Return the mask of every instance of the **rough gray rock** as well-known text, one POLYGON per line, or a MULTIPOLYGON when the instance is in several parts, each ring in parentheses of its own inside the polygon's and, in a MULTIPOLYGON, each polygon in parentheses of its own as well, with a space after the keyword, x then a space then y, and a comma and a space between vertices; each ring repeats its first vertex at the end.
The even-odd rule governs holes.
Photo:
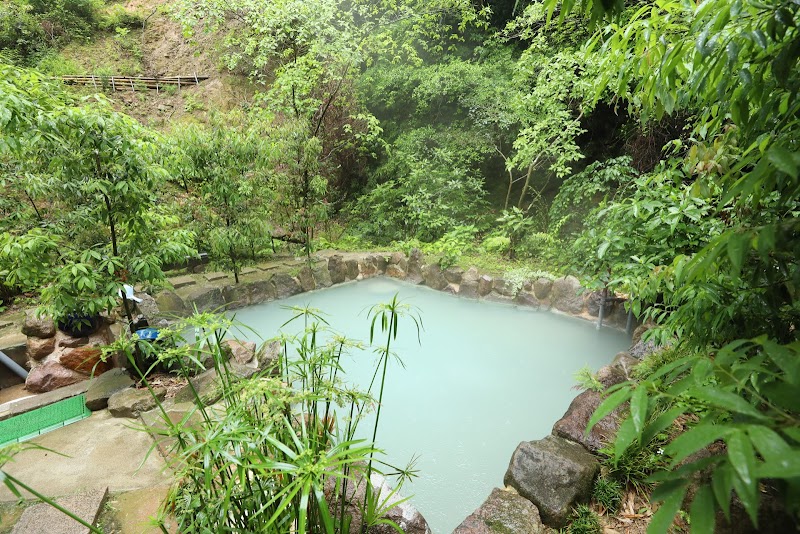
POLYGON ((186 314, 187 310, 184 302, 174 291, 168 290, 164 290, 155 295, 155 302, 161 315, 167 315, 182 316, 186 314))
POLYGON ((418 248, 413 248, 410 253, 407 268, 409 280, 418 284, 422 282, 423 278, 423 273, 422 271, 425 261, 423 254, 418 248))
POLYGON ((55 321, 50 317, 46 316, 38 317, 34 310, 28 310, 25 315, 25 319, 22 328, 22 333, 30 337, 45 338, 49 338, 54 336, 56 332, 55 321))
POLYGON ((359 264, 358 260, 354 259, 350 259, 345 262, 347 273, 347 280, 356 280, 360 273, 359 264))
POLYGON ((525 306, 537 308, 540 306, 540 301, 536 298, 535 294, 528 291, 522 290, 516 296, 514 300, 515 303, 525 306))
POLYGON ((535 505, 514 491, 499 489, 495 488, 483 504, 469 516, 454 530, 452 534, 538 534, 544 532, 544 527, 541 521, 538 510, 535 505))
POLYGON ((536 505, 544 523, 553 528, 560 528, 566 525, 569 514, 576 504, 588 501, 594 479, 599 469, 599 462, 579 444, 551 435, 541 440, 520 443, 513 454, 504 479, 505 484, 514 488, 524 497, 536 505))
POLYGON ((509 281, 502 278, 497 278, 493 280, 492 286, 492 290, 497 293, 503 296, 510 297, 515 297, 517 289, 514 284, 509 281))
POLYGON ((478 298, 478 282, 470 280, 462 280, 462 282, 459 286, 459 295, 469 298, 478 298))
POLYGON ((230 351, 230 357, 236 362, 241 365, 245 365, 251 362, 255 358, 256 352, 256 343, 248 341, 243 342, 236 340, 225 340, 223 343, 223 350, 230 351))
POLYGON ((537 279, 533 284, 534 293, 537 298, 541 300, 548 298, 550 294, 553 284, 553 282, 547 278, 542 277, 537 279))
POLYGON ((26 353, 27 357, 38 362, 54 351, 56 344, 56 337, 45 338, 29 337, 28 336, 26 344, 26 353))
POLYGON ((179 296, 181 296, 187 308, 192 311, 195 305, 200 312, 219 311, 224 308, 225 303, 220 287, 200 285, 198 286, 189 286, 180 290, 179 296))
POLYGON ((478 283, 477 292, 479 297, 483 297, 487 295, 491 292, 493 284, 493 278, 488 275, 483 275, 478 279, 478 283))
POLYGON ((282 344, 277 340, 272 340, 264 343, 259 350, 256 356, 258 369, 263 370, 271 369, 275 368, 275 373, 280 371, 276 368, 277 362, 281 355, 282 351, 282 344))
POLYGON ((139 314, 141 315, 151 323, 154 323, 160 313, 160 309, 155 299, 150 295, 146 293, 138 293, 137 297, 141 299, 141 302, 136 303, 135 307, 139 314))
POLYGON ((289 297, 302 292, 302 289, 295 278, 288 273, 278 272, 271 279, 275 287, 275 292, 276 298, 281 299, 289 297))
MULTIPOLYGON (((601 291, 593 291, 586 294, 585 300, 585 304, 586 308, 588 314, 594 317, 598 317, 600 308, 603 301, 603 296, 601 291)), ((606 307, 606 312, 608 309, 606 307)))
POLYGON ((275 299, 275 287, 271 280, 256 280, 247 284, 249 295, 249 300, 250 304, 257 304, 273 300, 275 299))
POLYGON ((347 272, 347 267, 341 255, 335 254, 328 259, 328 268, 332 284, 342 283, 346 280, 347 272))
POLYGON ((251 304, 251 293, 252 289, 251 285, 246 282, 239 282, 241 283, 224 286, 222 289, 222 296, 228 310, 243 307, 251 304))
MULTIPOLYGON (((395 252, 390 255, 389 260, 389 264, 398 265, 402 264, 403 262, 407 262, 405 255, 401 252, 395 252)), ((404 269, 405 271, 405 266, 404 269)))
POLYGON ((437 263, 426 265, 422 270, 423 280, 427 286, 437 290, 442 290, 447 287, 448 283, 444 276, 440 267, 437 263))
POLYGON ((86 379, 85 375, 69 369, 54 361, 49 361, 33 368, 27 376, 25 389, 33 393, 43 393, 79 382, 86 379))
POLYGON ((375 266, 376 270, 376 274, 380 274, 384 273, 388 262, 387 263, 386 257, 380 254, 373 254, 371 257, 372 262, 375 266))
POLYGON ((115 417, 137 418, 141 413, 152 409, 156 407, 156 398, 161 402, 165 397, 166 393, 166 389, 162 387, 153 388, 153 394, 146 388, 141 389, 129 388, 118 391, 110 396, 108 400, 108 407, 109 413, 115 417))
POLYGON ((209 369, 190 379, 191 386, 187 384, 177 391, 174 398, 174 403, 191 402, 196 402, 195 391, 203 405, 207 406, 213 404, 219 400, 223 394, 217 377, 217 373, 215 369, 209 369))
POLYGON ((316 287, 321 288, 330 287, 332 284, 331 274, 328 267, 327 261, 323 260, 312 267, 312 272, 316 287))
POLYGON ((448 283, 455 284, 460 284, 463 278, 464 274, 463 268, 456 266, 451 266, 444 271, 444 276, 448 283))
POLYGON ((118 391, 132 387, 134 383, 125 370, 120 368, 115 368, 91 380, 86 395, 86 407, 93 411, 104 409, 107 407, 109 398, 118 391))
POLYGON ((462 283, 468 281, 477 283, 480 275, 478 271, 475 267, 471 267, 467 271, 463 273, 462 279, 462 283))
POLYGON ((311 291, 316 288, 316 284, 314 280, 313 273, 310 267, 306 265, 299 270, 298 276, 298 280, 303 291, 311 291))
POLYGON ((587 390, 576 397, 571 403, 566 413, 553 427, 553 435, 579 443, 590 452, 594 453, 612 441, 618 429, 624 411, 619 408, 597 423, 586 436, 586 429, 590 418, 603 399, 599 392, 587 390))
POLYGON ((390 263, 386 269, 385 274, 390 277, 400 279, 404 279, 407 274, 398 264, 394 264, 390 263))
POLYGON ((580 283, 577 278, 570 276, 557 279, 553 284, 550 295, 551 306, 562 312, 573 314, 580 314, 583 310, 583 297, 580 293, 581 289, 580 283))

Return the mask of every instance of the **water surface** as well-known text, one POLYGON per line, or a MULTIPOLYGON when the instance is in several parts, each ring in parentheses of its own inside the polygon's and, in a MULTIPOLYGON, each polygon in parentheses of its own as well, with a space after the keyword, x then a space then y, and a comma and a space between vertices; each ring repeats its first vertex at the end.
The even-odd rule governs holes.
MULTIPOLYGON (((577 319, 505 304, 466 299, 387 278, 372 278, 235 311, 236 319, 258 331, 266 339, 274 336, 282 324, 293 315, 284 305, 310 305, 326 312, 331 326, 348 337, 369 341, 368 307, 391 299, 394 294, 419 309, 424 326, 419 345, 413 323, 401 319, 398 340, 392 344, 406 366, 390 363, 377 442, 395 464, 404 465, 417 454, 420 476, 404 488, 437 534, 450 532, 484 500, 494 487, 501 487, 510 456, 520 441, 544 438, 575 396, 573 374, 585 365, 597 370, 630 344, 624 334, 608 330, 597 331, 593 324, 577 319)), ((349 381, 366 388, 372 376, 377 357, 368 351, 342 360, 349 381)), ((365 421, 360 428, 367 434, 373 422, 365 421)), ((252 338, 252 332, 244 332, 241 337, 252 338)))

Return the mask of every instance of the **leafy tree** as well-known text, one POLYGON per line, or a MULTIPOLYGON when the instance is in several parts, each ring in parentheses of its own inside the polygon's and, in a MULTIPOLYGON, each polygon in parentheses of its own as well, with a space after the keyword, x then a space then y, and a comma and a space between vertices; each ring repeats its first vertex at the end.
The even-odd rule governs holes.
MULTIPOLYGON (((0 265, 7 285, 33 286, 46 283, 42 291, 43 310, 59 320, 73 313, 93 315, 116 307, 118 290, 126 283, 132 285, 164 279, 161 266, 164 262, 184 257, 191 252, 189 232, 170 227, 176 222, 154 210, 157 190, 166 176, 155 163, 156 150, 153 135, 127 116, 112 112, 100 101, 90 107, 68 105, 44 94, 37 76, 2 64, 4 82, 0 87, 0 99, 8 106, 0 124, 5 140, 3 158, 13 166, 34 169, 45 176, 51 205, 47 220, 35 227, 10 230, 0 236, 0 265)), ((130 306, 123 292, 123 303, 128 319, 132 323, 130 306)), ((15 184, 21 179, 13 174, 3 179, 15 184)))
MULTIPOLYGON (((633 306, 659 322, 661 339, 677 335, 680 343, 697 348, 697 353, 663 366, 637 385, 627 384, 616 388, 594 415, 592 423, 612 408, 630 399, 630 416, 620 428, 614 448, 617 459, 632 445, 646 442, 678 416, 691 411, 700 415, 697 423, 663 449, 671 459, 670 470, 655 478, 661 483, 652 497, 663 502, 650 527, 652 531, 666 531, 682 504, 692 474, 709 470, 712 482, 701 485, 690 507, 692 531, 713 532, 715 508, 730 518, 731 496, 737 494, 754 525, 758 525, 759 484, 775 486, 795 520, 800 516, 800 419, 796 400, 800 394, 797 324, 799 311, 796 289, 800 280, 798 264, 798 199, 800 195, 800 153, 796 144, 800 133, 798 4, 788 1, 749 2, 710 0, 697 5, 674 1, 638 6, 617 15, 618 22, 601 27, 586 47, 598 60, 602 75, 595 91, 597 99, 610 89, 646 121, 681 111, 694 114, 692 138, 687 144, 675 143, 675 155, 647 182, 640 183, 634 198, 606 208, 610 214, 618 209, 647 222, 634 232, 636 249, 645 249, 647 256, 623 252, 612 262, 617 285, 635 291, 633 306), (714 442, 725 444, 702 460, 681 462, 714 442), (686 241, 672 244, 680 225, 686 241)), ((609 228, 611 238, 596 244, 598 259, 612 250, 616 236, 629 236, 630 220, 620 216, 609 228)), ((597 21, 603 20, 609 3, 593 1, 578 3, 597 21)), ((576 4, 562 5, 562 16, 576 4)), ((551 14, 557 3, 547 1, 551 14)))
POLYGON ((173 136, 174 149, 169 163, 181 176, 182 184, 188 192, 190 183, 202 202, 192 206, 192 221, 201 242, 209 248, 212 259, 233 272, 236 283, 245 260, 256 260, 271 243, 270 214, 268 208, 270 194, 267 186, 265 164, 268 148, 256 128, 241 117, 227 115, 225 125, 218 117, 209 127, 189 126, 173 136))

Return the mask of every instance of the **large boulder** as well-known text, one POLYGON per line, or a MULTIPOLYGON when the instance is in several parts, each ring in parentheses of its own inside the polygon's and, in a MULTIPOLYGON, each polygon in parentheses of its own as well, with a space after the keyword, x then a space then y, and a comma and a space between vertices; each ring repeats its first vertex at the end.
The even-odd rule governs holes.
POLYGON ((277 365, 278 361, 282 354, 283 347, 280 341, 276 340, 272 340, 264 343, 261 347, 256 355, 258 369, 261 370, 274 369, 275 372, 279 372, 277 365))
POLYGON ((478 282, 477 292, 479 297, 484 297, 490 293, 492 289, 493 285, 493 278, 488 275, 483 275, 479 277, 478 282))
POLYGON ((555 307, 558 310, 567 313, 576 315, 582 313, 584 302, 581 293, 581 285, 577 278, 570 276, 557 279, 553 283, 550 295, 551 306, 555 307))
POLYGON ((302 290, 303 291, 311 291, 316 289, 316 282, 315 282, 312 269, 307 265, 300 269, 297 277, 302 290))
POLYGON ((346 275, 348 280, 356 280, 360 274, 359 261, 355 259, 348 259, 345 263, 347 272, 346 275))
POLYGON ((385 274, 390 277, 400 279, 406 278, 407 274, 405 270, 398 264, 390 263, 386 268, 385 274))
POLYGON ((149 323, 153 324, 160 315, 160 309, 155 299, 147 293, 141 293, 137 295, 141 302, 137 302, 135 307, 137 312, 145 318, 149 323))
POLYGON ((197 286, 188 286, 177 291, 189 310, 196 306, 199 312, 215 312, 220 311, 224 308, 225 304, 221 288, 216 286, 199 285, 197 286))
POLYGON ((439 265, 435 263, 433 264, 427 265, 422 269, 422 274, 424 281, 427 286, 437 290, 442 290, 447 287, 448 283, 439 265))
POLYGON ((281 299, 289 297, 302 292, 302 288, 295 278, 288 273, 279 272, 272 277, 272 281, 275 287, 275 292, 276 298, 281 299))
POLYGON ((347 267, 342 255, 336 254, 330 257, 328 261, 328 267, 331 283, 334 284, 342 283, 346 281, 347 273, 347 267))
POLYGON ((132 387, 135 384, 126 371, 120 367, 109 371, 91 380, 86 395, 86 407, 93 411, 104 409, 107 407, 109 398, 118 391, 132 387))
POLYGON ((478 281, 468 280, 464 279, 459 286, 459 295, 469 298, 478 298, 478 281))
POLYGON ((448 283, 453 284, 460 284, 463 278, 465 272, 463 268, 456 266, 451 266, 443 272, 444 276, 448 283))
POLYGON ((26 382, 25 389, 33 393, 43 393, 79 382, 86 379, 85 375, 69 369, 54 361, 49 361, 38 366, 34 367, 28 375, 26 382))
POLYGON ((471 267, 463 273, 461 282, 473 282, 477 283, 478 279, 479 279, 480 275, 476 267, 471 267))
POLYGON ((588 501, 594 479, 599 469, 599 464, 596 458, 579 444, 551 435, 541 440, 520 443, 513 454, 503 483, 514 488, 524 497, 536 505, 544 523, 553 528, 561 528, 565 526, 572 509, 577 504, 588 501))
POLYGON ((586 430, 590 418, 603 399, 599 392, 587 390, 576 397, 571 403, 566 413, 553 427, 553 435, 581 444, 590 452, 595 453, 612 441, 619 427, 624 410, 620 407, 597 423, 587 436, 586 430))
POLYGON ((45 316, 38 316, 34 310, 31 310, 25 313, 25 319, 22 328, 22 333, 29 337, 46 338, 54 337, 56 330, 55 321, 51 317, 45 316))
POLYGON ((534 293, 524 290, 523 290, 518 293, 514 299, 515 303, 525 306, 537 308, 540 306, 540 302, 536 297, 534 293))
MULTIPOLYGON (((599 312, 604 300, 603 295, 601 291, 593 291, 586 294, 585 301, 586 308, 587 312, 590 316, 597 317, 599 316, 599 312)), ((608 307, 604 310, 604 314, 608 311, 608 307)))
POLYGON ((33 337, 28 337, 26 344, 26 354, 29 359, 36 361, 41 360, 54 351, 56 344, 56 338, 54 337, 45 338, 33 337))
POLYGON ((146 388, 141 389, 129 388, 120 390, 110 396, 108 400, 108 410, 111 415, 115 417, 137 418, 143 412, 149 411, 157 406, 157 402, 163 401, 166 395, 166 389, 162 387, 156 387, 151 391, 146 388))
POLYGON ((236 340, 225 340, 223 343, 223 350, 230 353, 230 357, 239 364, 245 365, 253 361, 256 355, 256 343, 248 341, 243 342, 236 340))
POLYGON ((541 300, 548 298, 550 294, 553 285, 553 281, 547 278, 542 277, 533 282, 533 287, 534 293, 537 298, 541 300))
POLYGON ((248 283, 249 293, 249 300, 250 304, 257 304, 269 301, 274 300, 276 295, 275 291, 275 287, 271 280, 256 280, 248 283))
POLYGON ((69 369, 86 374, 99 375, 109 370, 111 367, 110 363, 102 360, 102 352, 100 348, 93 346, 87 346, 69 349, 63 352, 59 358, 59 363, 69 369))
POLYGON ((311 268, 314 281, 316 288, 321 288, 330 287, 332 284, 331 275, 328 266, 327 260, 323 260, 313 264, 311 268))
POLYGON ((424 255, 419 248, 413 248, 410 253, 409 256, 407 269, 409 277, 413 280, 422 280, 423 272, 422 274, 422 269, 425 263, 424 255))
POLYGON ((154 299, 159 311, 159 315, 170 316, 183 316, 187 313, 187 309, 182 299, 174 291, 168 290, 164 290, 155 295, 154 299))
POLYGON ((502 278, 497 278, 493 280, 492 286, 492 290, 497 293, 503 296, 510 297, 514 297, 516 294, 518 288, 511 282, 502 278))
POLYGON ((454 530, 452 534, 536 534, 544 532, 544 527, 541 521, 538 510, 535 505, 514 491, 499 489, 495 488, 483 504, 469 516, 454 530))

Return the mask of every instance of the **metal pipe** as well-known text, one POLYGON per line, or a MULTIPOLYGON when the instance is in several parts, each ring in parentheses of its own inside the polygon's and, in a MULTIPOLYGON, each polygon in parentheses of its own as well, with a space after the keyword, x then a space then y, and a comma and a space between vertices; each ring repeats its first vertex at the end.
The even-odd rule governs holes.
POLYGON ((0 350, 0 362, 4 363, 10 370, 19 376, 24 380, 29 376, 27 371, 8 356, 0 350))
POLYGON ((626 335, 631 336, 633 332, 632 333, 633 318, 632 305, 631 305, 628 311, 627 321, 626 326, 626 335))

